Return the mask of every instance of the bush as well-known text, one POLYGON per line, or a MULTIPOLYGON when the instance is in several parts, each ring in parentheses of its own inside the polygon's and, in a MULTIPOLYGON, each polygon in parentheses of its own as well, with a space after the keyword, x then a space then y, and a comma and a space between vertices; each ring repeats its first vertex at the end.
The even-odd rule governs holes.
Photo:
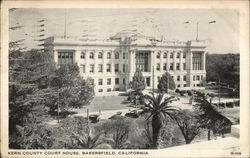
POLYGON ((187 93, 189 96, 192 96, 193 92, 192 94, 192 91, 188 90, 187 93))

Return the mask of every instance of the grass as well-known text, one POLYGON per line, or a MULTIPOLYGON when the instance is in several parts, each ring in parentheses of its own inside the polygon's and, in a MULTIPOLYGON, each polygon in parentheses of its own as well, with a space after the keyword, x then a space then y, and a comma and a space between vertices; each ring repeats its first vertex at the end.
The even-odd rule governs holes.
POLYGON ((88 108, 90 112, 98 112, 100 110, 104 111, 105 110, 112 110, 127 109, 131 108, 130 105, 131 104, 126 102, 127 98, 127 96, 96 96, 90 104, 90 105, 81 110, 86 110, 86 108, 88 108))

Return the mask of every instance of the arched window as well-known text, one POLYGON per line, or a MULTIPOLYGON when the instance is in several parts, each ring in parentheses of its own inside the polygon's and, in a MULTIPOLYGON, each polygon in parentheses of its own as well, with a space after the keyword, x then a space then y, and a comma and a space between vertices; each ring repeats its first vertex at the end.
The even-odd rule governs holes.
POLYGON ((90 59, 94 59, 94 53, 92 52, 90 52, 90 56, 89 57, 90 59))
POLYGON ((170 55, 170 58, 173 58, 174 55, 173 51, 170 55))
POLYGON ((81 52, 80 58, 83 59, 85 58, 85 52, 81 52))
POLYGON ((107 59, 111 59, 111 52, 108 52, 107 55, 107 59))
POLYGON ((159 60, 160 56, 160 53, 157 53, 157 57, 159 60))
POLYGON ((119 59, 119 52, 116 52, 115 55, 115 59, 119 59))
POLYGON ((177 58, 180 58, 180 53, 177 53, 177 58))
POLYGON ((98 53, 98 58, 101 59, 102 59, 103 55, 103 53, 101 52, 98 53))
POLYGON ((164 53, 163 58, 167 58, 167 53, 164 53))

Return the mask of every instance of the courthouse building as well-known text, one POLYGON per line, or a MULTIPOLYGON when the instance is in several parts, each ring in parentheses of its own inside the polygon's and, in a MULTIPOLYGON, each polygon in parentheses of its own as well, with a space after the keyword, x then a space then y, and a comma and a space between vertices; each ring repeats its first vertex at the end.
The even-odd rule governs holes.
POLYGON ((54 60, 58 65, 70 63, 77 63, 80 68, 80 73, 83 78, 91 78, 95 86, 95 91, 97 95, 111 94, 115 91, 125 91, 129 89, 129 84, 137 68, 141 70, 146 82, 146 89, 157 88, 158 80, 165 72, 169 72, 173 78, 178 89, 192 89, 201 88, 201 81, 206 75, 205 67, 206 45, 204 41, 197 40, 184 42, 174 41, 166 41, 162 39, 156 39, 152 37, 148 37, 125 30, 120 32, 106 40, 83 40, 71 38, 65 38, 50 37, 45 40, 45 50, 49 51, 54 54, 54 60))

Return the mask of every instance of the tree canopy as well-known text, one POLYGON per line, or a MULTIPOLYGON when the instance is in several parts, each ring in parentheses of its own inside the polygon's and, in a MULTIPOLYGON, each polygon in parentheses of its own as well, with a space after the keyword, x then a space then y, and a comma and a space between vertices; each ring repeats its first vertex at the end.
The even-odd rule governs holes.
POLYGON ((168 91, 168 89, 173 90, 176 88, 175 82, 174 81, 170 74, 167 72, 163 74, 159 81, 158 85, 158 89, 162 92, 163 92, 167 93, 168 91))
POLYGON ((132 80, 129 85, 130 85, 130 89, 131 88, 135 91, 140 91, 144 90, 146 86, 145 79, 143 76, 141 71, 139 70, 141 69, 137 69, 134 75, 132 80))

